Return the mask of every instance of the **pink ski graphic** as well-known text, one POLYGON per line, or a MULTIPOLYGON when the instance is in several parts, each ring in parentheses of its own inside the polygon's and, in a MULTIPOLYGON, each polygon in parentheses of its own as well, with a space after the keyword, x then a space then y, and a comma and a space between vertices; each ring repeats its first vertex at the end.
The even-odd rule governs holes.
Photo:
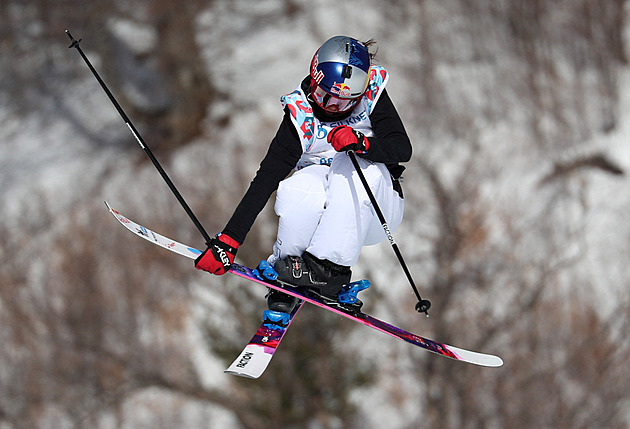
POLYGON ((248 378, 256 378, 260 377, 269 364, 288 328, 296 315, 304 303, 303 301, 299 301, 295 309, 293 310, 289 324, 286 328, 276 329, 272 329, 266 326, 263 322, 250 341, 241 353, 228 368, 224 371, 230 374, 248 378))

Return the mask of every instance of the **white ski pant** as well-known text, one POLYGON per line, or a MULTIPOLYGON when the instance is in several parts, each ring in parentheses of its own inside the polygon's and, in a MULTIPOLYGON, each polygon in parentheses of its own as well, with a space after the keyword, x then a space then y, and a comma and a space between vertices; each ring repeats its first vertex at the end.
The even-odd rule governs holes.
MULTIPOLYGON (((280 183, 276 196, 275 211, 279 218, 278 232, 272 255, 269 259, 270 264, 286 256, 298 256, 307 251, 318 258, 327 260, 343 266, 352 266, 357 263, 362 246, 377 244, 387 238, 382 225, 373 209, 367 193, 348 155, 344 153, 337 153, 330 166, 320 165, 310 166, 297 171, 291 176, 280 183)), ((389 172, 384 164, 376 163, 357 157, 360 166, 383 214, 391 232, 395 230, 402 220, 404 208, 404 201, 393 188, 392 180, 389 172)))

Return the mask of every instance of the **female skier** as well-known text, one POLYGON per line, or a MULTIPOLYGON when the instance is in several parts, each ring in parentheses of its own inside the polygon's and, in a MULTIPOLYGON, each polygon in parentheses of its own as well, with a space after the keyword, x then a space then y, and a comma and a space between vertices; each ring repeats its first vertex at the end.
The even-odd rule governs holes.
MULTIPOLYGON (((404 205, 399 180, 404 169, 399 163, 408 161, 413 150, 401 120, 385 89, 388 79, 388 72, 382 67, 371 64, 372 56, 368 49, 374 41, 362 43, 352 37, 336 36, 325 42, 316 52, 311 62, 310 73, 293 92, 281 97, 284 110, 284 117, 252 182, 223 231, 211 240, 209 247, 195 262, 196 268, 218 275, 226 273, 231 267, 238 248, 243 242, 253 223, 273 192, 277 190, 275 211, 279 218, 278 231, 272 254, 267 261, 278 274, 278 282, 301 287, 321 299, 335 301, 343 285, 351 281, 351 266, 357 263, 362 246, 380 243, 386 236, 347 152, 354 151, 362 171, 392 231, 401 223, 404 205)), ((268 297, 268 306, 271 312, 290 313, 296 302, 295 298, 272 290, 268 297)))

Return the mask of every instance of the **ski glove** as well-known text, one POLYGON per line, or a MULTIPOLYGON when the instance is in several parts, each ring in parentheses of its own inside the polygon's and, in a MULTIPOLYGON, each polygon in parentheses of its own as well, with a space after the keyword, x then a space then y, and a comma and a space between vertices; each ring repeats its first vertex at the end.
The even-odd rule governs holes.
POLYGON ((236 240, 226 234, 218 234, 217 237, 211 239, 208 247, 195 261, 195 267, 200 270, 206 271, 218 275, 224 275, 232 266, 239 244, 236 240))
POLYGON ((353 151, 359 153, 366 153, 370 145, 369 140, 365 137, 363 133, 348 126, 342 125, 333 128, 329 134, 327 139, 336 151, 341 152, 353 151))

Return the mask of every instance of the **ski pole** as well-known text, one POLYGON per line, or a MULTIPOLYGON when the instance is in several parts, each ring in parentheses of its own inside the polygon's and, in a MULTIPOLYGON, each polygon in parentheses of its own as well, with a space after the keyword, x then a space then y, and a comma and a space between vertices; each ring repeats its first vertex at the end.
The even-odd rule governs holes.
POLYGON ((431 305, 430 300, 422 299, 409 270, 396 243, 385 218, 365 177, 361 169, 353 151, 348 151, 347 153, 350 158, 367 193, 372 205, 390 243, 416 296, 418 301, 414 309, 420 313, 425 313, 427 317, 429 316, 428 311, 431 305))
POLYGON ((69 48, 76 48, 79 53, 101 86, 111 101, 140 146, 156 168, 164 180, 201 234, 205 240, 208 246, 211 239, 188 205, 167 174, 144 141, 139 133, 115 98, 81 49, 79 43, 83 39, 75 40, 68 30, 64 30, 72 42, 69 48))

